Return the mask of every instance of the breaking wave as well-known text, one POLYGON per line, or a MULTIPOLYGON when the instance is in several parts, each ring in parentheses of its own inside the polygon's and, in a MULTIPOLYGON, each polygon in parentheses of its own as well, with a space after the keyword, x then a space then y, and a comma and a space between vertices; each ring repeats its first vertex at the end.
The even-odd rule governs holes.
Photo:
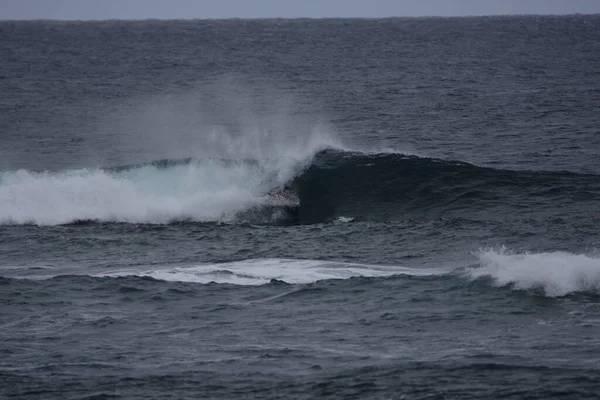
POLYGON ((468 276, 472 279, 490 278, 496 286, 510 286, 518 290, 542 290, 546 296, 557 297, 579 292, 587 292, 600 293, 600 258, 579 254, 574 254, 566 252, 531 253, 518 254, 509 252, 505 249, 481 251, 478 255, 480 266, 467 270, 468 276))
POLYGON ((201 221, 232 218, 235 212, 266 202, 265 194, 281 183, 276 172, 259 163, 246 161, 233 162, 215 159, 203 159, 180 162, 164 161, 139 166, 125 167, 111 170, 99 169, 86 169, 66 171, 56 173, 23 171, 3 173, 0 178, 0 219, 3 223, 52 225, 91 220, 139 223, 166 223, 175 220, 192 220, 201 221))
POLYGON ((575 215, 585 202, 592 207, 600 206, 600 176, 571 173, 514 171, 479 167, 472 164, 391 153, 372 154, 334 149, 322 144, 294 158, 290 152, 286 157, 236 160, 215 158, 194 158, 179 160, 168 160, 109 169, 83 169, 54 172, 12 171, 0 173, 0 223, 52 225, 86 221, 141 223, 168 223, 174 221, 247 221, 265 223, 281 222, 306 224, 325 222, 373 220, 385 221, 418 217, 436 218, 448 216, 493 216, 566 209, 575 215), (289 195, 277 196, 283 188, 289 195))

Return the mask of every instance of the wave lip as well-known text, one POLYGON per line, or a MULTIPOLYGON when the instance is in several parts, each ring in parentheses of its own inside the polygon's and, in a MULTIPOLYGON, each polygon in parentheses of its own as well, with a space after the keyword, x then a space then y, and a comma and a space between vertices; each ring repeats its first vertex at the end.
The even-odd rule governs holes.
POLYGON ((431 269, 418 269, 395 266, 385 266, 339 262, 312 260, 268 258, 269 259, 255 259, 223 263, 176 267, 167 269, 157 269, 142 271, 120 271, 99 275, 112 277, 127 276, 151 277, 157 280, 202 283, 217 283, 241 285, 263 285, 275 280, 281 281, 291 284, 306 284, 322 280, 337 279, 347 279, 353 277, 383 277, 397 275, 427 276, 441 273, 440 271, 431 269))
POLYGON ((505 249, 495 250, 482 250, 478 255, 479 263, 478 267, 467 270, 468 277, 474 280, 482 278, 491 278, 497 286, 511 286, 515 289, 520 290, 540 289, 549 297, 559 297, 579 292, 600 292, 600 258, 579 254, 564 252, 528 253, 519 254, 511 253, 505 249))

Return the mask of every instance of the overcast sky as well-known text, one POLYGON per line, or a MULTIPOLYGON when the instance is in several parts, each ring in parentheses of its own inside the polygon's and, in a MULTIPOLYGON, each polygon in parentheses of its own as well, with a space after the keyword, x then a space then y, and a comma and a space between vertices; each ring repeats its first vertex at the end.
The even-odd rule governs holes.
POLYGON ((399 16, 450 16, 516 14, 543 14, 600 13, 600 0, 0 0, 0 20, 13 19, 143 19, 152 18, 165 19, 218 18, 317 17, 376 17, 399 16))

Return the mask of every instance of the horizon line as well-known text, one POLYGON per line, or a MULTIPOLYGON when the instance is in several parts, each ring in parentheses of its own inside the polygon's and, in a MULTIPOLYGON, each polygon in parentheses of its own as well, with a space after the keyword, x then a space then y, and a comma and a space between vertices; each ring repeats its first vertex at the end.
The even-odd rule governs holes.
POLYGON ((512 17, 561 17, 584 16, 600 16, 600 12, 598 13, 539 14, 478 14, 456 15, 431 15, 409 16, 387 16, 371 17, 349 16, 342 16, 312 17, 308 16, 288 17, 203 17, 181 18, 140 17, 138 18, 111 18, 97 19, 91 18, 87 19, 37 18, 0 19, 0 22, 96 22, 119 21, 129 22, 140 21, 220 21, 243 20, 252 20, 256 21, 263 20, 372 20, 395 19, 447 19, 470 18, 501 17, 501 18, 512 17))

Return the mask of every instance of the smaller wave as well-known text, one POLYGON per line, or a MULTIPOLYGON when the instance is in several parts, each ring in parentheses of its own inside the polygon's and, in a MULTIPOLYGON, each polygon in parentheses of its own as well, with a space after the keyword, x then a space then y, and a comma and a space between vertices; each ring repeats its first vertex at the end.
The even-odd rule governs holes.
POLYGON ((144 271, 122 271, 99 275, 112 277, 129 276, 151 277, 157 280, 201 283, 218 283, 240 285, 263 285, 275 280, 293 284, 306 284, 322 280, 337 279, 346 279, 354 277, 383 277, 397 275, 425 276, 439 274, 438 270, 408 268, 395 266, 385 266, 312 260, 282 259, 275 258, 271 259, 255 259, 224 263, 177 267, 168 269, 156 269, 144 271))
POLYGON ((491 278, 497 286, 511 286, 518 290, 541 289, 547 296, 554 297, 564 296, 578 292, 600 292, 600 258, 586 255, 563 252, 532 253, 514 254, 503 248, 498 250, 485 250, 478 253, 479 266, 468 270, 468 276, 474 280, 482 278, 491 278))

